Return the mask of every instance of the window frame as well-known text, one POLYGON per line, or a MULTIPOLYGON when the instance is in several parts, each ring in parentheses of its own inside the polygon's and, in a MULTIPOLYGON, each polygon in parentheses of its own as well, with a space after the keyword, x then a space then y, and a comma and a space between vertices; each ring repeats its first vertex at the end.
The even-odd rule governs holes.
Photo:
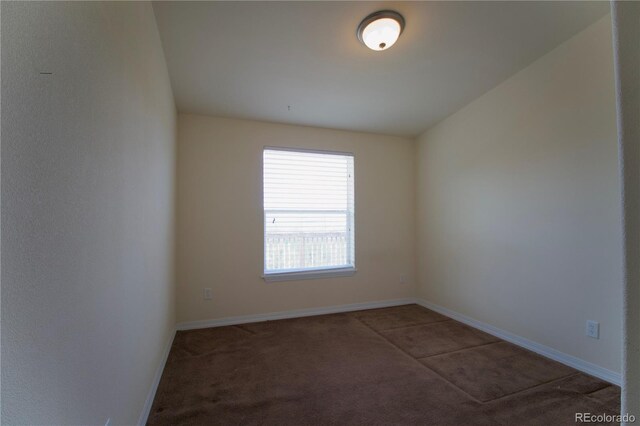
POLYGON ((289 281, 353 276, 357 271, 355 264, 356 253, 355 240, 355 206, 356 202, 355 195, 355 156, 353 152, 348 152, 276 146, 263 146, 262 152, 261 171, 262 222, 263 232, 263 251, 262 255, 263 271, 262 277, 266 282, 289 281), (265 269, 266 265, 266 236, 264 194, 264 152, 268 150, 323 154, 349 156, 353 158, 352 182, 353 182, 352 188, 353 210, 347 219, 353 238, 349 234, 348 238, 347 249, 352 253, 351 266, 325 266, 314 268, 283 270, 273 272, 269 272, 265 269))

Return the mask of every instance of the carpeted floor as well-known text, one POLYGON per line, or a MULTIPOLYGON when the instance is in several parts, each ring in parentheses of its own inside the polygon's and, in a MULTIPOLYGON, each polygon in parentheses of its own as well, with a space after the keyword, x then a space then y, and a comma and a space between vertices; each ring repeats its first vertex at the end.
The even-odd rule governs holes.
POLYGON ((169 356, 148 421, 149 425, 503 425, 575 425, 575 412, 619 414, 619 388, 474 329, 417 305, 399 307, 178 332, 169 356))

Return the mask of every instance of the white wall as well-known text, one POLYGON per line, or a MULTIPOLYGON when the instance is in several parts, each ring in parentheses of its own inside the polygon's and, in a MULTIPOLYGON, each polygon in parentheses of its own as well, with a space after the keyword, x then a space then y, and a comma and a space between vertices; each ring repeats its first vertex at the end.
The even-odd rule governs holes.
POLYGON ((419 296, 432 302, 616 372, 620 372, 621 322, 621 246, 619 185, 617 159, 615 107, 610 17, 608 15, 419 137, 418 162, 419 296), (600 321, 601 339, 595 340, 585 336, 586 319, 600 321))
POLYGON ((175 324, 173 269, 175 110, 164 59, 150 3, 45 2, 41 3, 2 2, 2 424, 104 424, 109 417, 112 424, 136 424, 162 353, 175 324))
POLYGON ((410 297, 415 293, 414 268, 415 235, 414 172, 414 140, 396 137, 249 121, 180 114, 178 124, 177 216, 178 320, 182 322, 289 310, 410 297), (264 145, 308 148, 351 152, 355 153, 355 238, 357 273, 352 277, 268 283, 261 278, 263 266, 262 155, 264 145), (213 288, 213 300, 203 300, 204 287, 213 288), (401 274, 407 275, 405 283, 400 283, 401 274))

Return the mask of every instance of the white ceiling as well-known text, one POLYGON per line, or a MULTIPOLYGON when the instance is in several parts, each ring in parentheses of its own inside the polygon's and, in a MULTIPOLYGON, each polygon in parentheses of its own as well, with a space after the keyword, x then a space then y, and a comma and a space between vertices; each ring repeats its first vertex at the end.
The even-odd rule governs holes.
POLYGON ((410 136, 416 135, 498 84, 608 12, 608 2, 541 2, 155 2, 154 6, 178 109, 185 112, 410 136), (357 41, 355 32, 359 21, 371 12, 387 8, 399 11, 406 18, 406 28, 396 45, 384 52, 371 51, 357 41))

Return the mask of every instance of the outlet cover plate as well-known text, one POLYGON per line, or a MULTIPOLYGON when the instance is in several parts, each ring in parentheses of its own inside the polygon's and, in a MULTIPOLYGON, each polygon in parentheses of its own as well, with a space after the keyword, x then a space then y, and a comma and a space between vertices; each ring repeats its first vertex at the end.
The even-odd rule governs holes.
POLYGON ((591 320, 587 320, 586 325, 586 334, 587 336, 595 339, 599 339, 599 323, 595 321, 591 320))

